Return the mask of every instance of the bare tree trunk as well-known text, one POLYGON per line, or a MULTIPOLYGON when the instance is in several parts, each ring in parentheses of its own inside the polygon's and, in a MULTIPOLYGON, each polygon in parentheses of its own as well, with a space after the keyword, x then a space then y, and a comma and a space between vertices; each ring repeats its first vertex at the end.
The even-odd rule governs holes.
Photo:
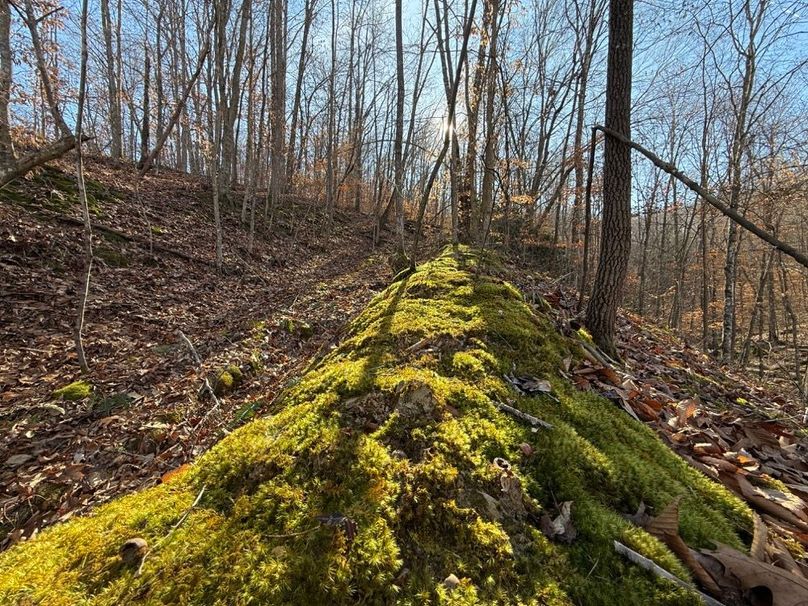
POLYGON ((144 53, 145 57, 144 68, 143 95, 143 115, 141 128, 140 159, 138 163, 138 168, 142 170, 149 153, 150 127, 150 75, 151 69, 150 52, 148 44, 144 44, 144 53))
MULTIPOLYGON (((800 369, 801 363, 798 337, 799 329, 799 321, 791 303, 788 275, 784 261, 780 253, 778 260, 780 271, 781 294, 782 296, 783 306, 790 320, 791 328, 792 345, 794 354, 794 367, 793 369, 795 382, 799 387, 801 383, 801 373, 800 369)), ((802 395, 805 396, 805 391, 802 395)))
POLYGON ((286 188, 286 125, 286 0, 275 0, 271 5, 271 56, 272 60, 271 103, 271 174, 270 178, 273 203, 277 205, 286 188))
POLYGON ((307 59, 309 34, 314 15, 314 0, 305 0, 301 49, 298 61, 294 98, 292 109, 288 149, 287 154, 287 179, 292 179, 296 168, 296 140, 301 103, 303 84, 303 80, 307 59))
POLYGON ((793 246, 782 241, 774 234, 768 232, 756 225, 737 210, 730 207, 689 178, 674 165, 661 159, 652 152, 624 135, 607 127, 597 125, 593 128, 601 130, 611 138, 616 139, 629 147, 638 151, 647 158, 657 167, 674 177, 700 196, 715 208, 738 225, 760 238, 775 248, 791 257, 801 265, 808 268, 808 256, 793 246))
POLYGON ((15 156, 10 131, 9 108, 13 69, 12 56, 10 43, 11 23, 10 6, 9 2, 0 2, 0 171, 5 172, 13 168, 15 163, 15 156))
POLYGON ((76 163, 77 185, 82 206, 82 211, 84 222, 84 240, 85 270, 83 276, 82 286, 79 292, 79 298, 74 338, 79 365, 84 373, 89 372, 89 367, 87 362, 82 340, 86 306, 89 290, 93 260, 92 229, 84 178, 82 148, 82 135, 84 104, 86 89, 87 59, 87 24, 88 0, 83 0, 81 19, 81 55, 80 80, 77 104, 76 131, 76 163))
POLYGON ((395 131, 393 152, 394 158, 394 176, 393 193, 396 218, 397 250, 401 256, 405 256, 404 238, 403 177, 404 170, 403 161, 404 108, 405 91, 404 74, 403 45, 402 6, 402 0, 395 0, 395 28, 396 50, 396 66, 397 82, 395 131))
POLYGON ((52 85, 45 59, 45 55, 39 34, 38 27, 39 20, 36 16, 32 0, 25 0, 25 16, 24 20, 29 31, 31 37, 36 59, 37 67, 40 77, 40 81, 48 102, 52 117, 57 128, 63 137, 70 137, 74 135, 64 120, 63 115, 59 107, 57 98, 52 85))
MULTIPOLYGON (((586 323, 596 343, 610 356, 616 357, 615 332, 616 314, 622 298, 622 291, 630 254, 631 238, 631 148, 622 142, 608 137, 605 142, 603 178, 603 223, 599 262, 592 295, 587 308, 586 323)), ((633 34, 633 0, 610 0, 609 21, 609 47, 607 73, 606 121, 608 127, 630 138, 633 34)))
POLYGON ((485 121, 486 126, 483 165, 483 175, 481 187, 480 214, 480 223, 477 238, 478 244, 483 245, 487 237, 494 205, 494 178, 497 173, 496 160, 496 114, 495 110, 496 96, 496 86, 498 70, 497 61, 497 53, 498 35, 501 21, 504 11, 500 14, 501 7, 498 0, 491 0, 491 23, 490 46, 487 69, 485 121))
MULTIPOLYGON (((744 57, 744 66, 741 95, 735 118, 736 122, 732 139, 729 167, 730 191, 728 208, 737 211, 740 205, 742 174, 742 159, 748 144, 748 118, 756 72, 756 38, 762 22, 767 2, 762 0, 754 12, 750 6, 751 0, 745 0, 745 13, 749 27, 749 39, 743 53, 744 57)), ((724 360, 731 361, 733 356, 733 347, 735 336, 735 315, 737 268, 739 234, 738 227, 735 222, 729 221, 727 229, 726 258, 724 268, 724 304, 722 324, 722 336, 721 349, 724 360)))
MULTIPOLYGON (((450 88, 447 91, 447 106, 448 110, 447 127, 444 132, 443 145, 433 165, 426 184, 421 195, 416 222, 416 229, 411 258, 411 270, 415 267, 422 222, 431 191, 452 140, 452 134, 455 117, 457 97, 462 70, 467 60, 468 42, 470 37, 477 4, 477 0, 471 0, 469 11, 465 16, 466 22, 464 28, 462 43, 450 88)), ((456 216, 453 212, 453 243, 457 243, 456 216)), ((449 45, 449 38, 443 39, 439 33, 438 38, 439 45, 449 45)), ((435 0, 435 11, 439 14, 437 0, 435 0)), ((446 15, 448 19, 448 6, 444 3, 446 10, 446 15)))
POLYGON ((101 0, 100 4, 106 63, 107 87, 109 114, 110 135, 111 139, 110 155, 115 159, 122 159, 122 130, 119 91, 119 84, 116 78, 115 57, 113 50, 112 22, 110 13, 109 0, 101 0))
POLYGON ((336 161, 335 154, 335 116, 336 110, 335 85, 337 62, 337 5, 336 0, 331 0, 331 61, 328 88, 328 112, 326 164, 326 206, 328 222, 332 222, 336 205, 335 168, 336 161))
POLYGON ((458 193, 458 209, 460 221, 460 235, 462 240, 467 241, 479 239, 481 221, 478 202, 476 198, 477 129, 478 125, 480 102, 483 92, 484 81, 489 65, 486 55, 497 10, 498 0, 485 0, 483 6, 483 17, 477 61, 472 87, 468 96, 467 111, 467 143, 465 163, 458 193))
POLYGON ((197 61, 197 66, 194 73, 186 84, 182 97, 178 100, 174 111, 168 123, 161 136, 156 143, 154 149, 145 158, 140 169, 139 176, 146 174, 161 151, 173 129, 177 124, 185 106, 189 95, 196 83, 204 65, 210 49, 210 36, 211 30, 209 30, 197 61))
POLYGON ((759 317, 762 323, 762 309, 764 293, 775 254, 775 249, 769 251, 765 251, 763 257, 761 271, 758 285, 756 292, 752 311, 749 322, 749 326, 746 337, 743 344, 741 357, 739 362, 742 367, 745 366, 749 358, 752 340, 755 324, 759 317))

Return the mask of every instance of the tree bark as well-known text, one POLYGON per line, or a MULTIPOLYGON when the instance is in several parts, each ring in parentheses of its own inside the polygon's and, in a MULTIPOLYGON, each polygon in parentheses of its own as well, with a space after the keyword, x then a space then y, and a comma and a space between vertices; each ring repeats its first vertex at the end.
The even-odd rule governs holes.
POLYGON ((404 174, 403 159, 404 113, 405 86, 404 77, 403 42, 402 9, 402 0, 395 0, 395 29, 396 51, 396 79, 397 83, 395 131, 393 151, 394 159, 394 204, 396 215, 396 229, 398 253, 403 256, 405 254, 404 241, 403 174, 404 174))
POLYGON ((0 170, 4 173, 14 167, 15 161, 15 156, 10 133, 10 123, 9 108, 13 69, 12 56, 10 42, 10 26, 11 22, 10 7, 9 2, 0 2, 0 170))
POLYGON ((115 159, 122 159, 122 129, 119 90, 119 84, 116 77, 115 58, 113 46, 112 21, 110 11, 109 0, 101 0, 100 4, 106 63, 107 88, 109 115, 110 137, 110 156, 115 159))
POLYGON ((84 105, 86 89, 87 61, 87 24, 88 0, 83 0, 81 19, 81 40, 80 79, 77 105, 76 128, 76 165, 77 187, 82 205, 85 267, 79 298, 75 331, 75 343, 78 361, 82 372, 88 373, 89 369, 83 345, 82 337, 87 300, 89 292, 93 260, 92 231, 89 207, 84 178, 82 148, 82 136, 84 105))
MULTIPOLYGON (((624 142, 611 137, 605 140, 603 179, 603 221, 599 260, 592 296, 587 307, 586 323, 596 343, 610 356, 617 357, 615 341, 615 327, 617 311, 622 299, 622 291, 628 265, 631 243, 631 148, 624 142)), ((606 126, 630 139, 633 34, 633 0, 610 0, 609 19, 609 48, 607 68, 606 126)))
POLYGON ((53 119, 59 133, 64 137, 72 136, 72 132, 64 120, 49 74, 45 59, 45 56, 38 30, 38 24, 39 20, 36 16, 32 0, 25 0, 25 16, 24 20, 29 31, 32 40, 37 66, 41 81, 51 113, 53 119))

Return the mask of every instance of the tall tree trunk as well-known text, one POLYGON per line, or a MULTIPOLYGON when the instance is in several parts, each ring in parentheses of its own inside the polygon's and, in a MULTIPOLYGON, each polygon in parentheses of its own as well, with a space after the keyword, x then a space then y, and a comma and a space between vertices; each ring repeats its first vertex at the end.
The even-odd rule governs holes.
POLYGON ((115 159, 122 159, 122 133, 121 114, 119 94, 119 84, 116 77, 115 57, 113 49, 113 40, 112 21, 110 11, 109 0, 101 0, 101 11, 106 63, 107 89, 109 113, 110 141, 110 156, 115 159))
MULTIPOLYGON (((616 357, 615 328, 617 311, 621 302, 623 286, 629 259, 631 241, 631 150, 626 144, 611 137, 606 137, 604 149, 603 190, 603 222, 599 261, 592 295, 587 308, 586 322, 596 343, 609 355, 616 357)), ((607 90, 605 120, 608 128, 630 138, 633 34, 633 0, 610 0, 609 17, 609 48, 607 68, 607 90)))
POLYGON ((271 174, 270 179, 273 204, 278 204, 281 196, 286 190, 286 116, 286 0, 275 0, 271 5, 271 53, 272 63, 271 100, 271 174))
POLYGON ((484 81, 489 67, 487 52, 492 31, 492 24, 496 17, 498 0, 485 0, 483 6, 483 17, 477 61, 471 90, 467 97, 467 146, 464 166, 460 181, 458 196, 458 208, 460 224, 460 238, 464 241, 471 241, 479 238, 480 211, 476 193, 477 133, 479 117, 480 101, 483 94, 484 81))
POLYGON ((31 37, 41 84, 47 100, 54 123, 62 137, 72 137, 72 132, 63 117, 53 85, 49 74, 50 72, 46 63, 45 55, 38 29, 39 20, 35 14, 33 0, 25 0, 25 22, 31 37))
POLYGON ((296 140, 301 103, 303 84, 303 80, 307 59, 309 35, 314 15, 314 0, 305 0, 304 11, 304 17, 300 55, 299 55, 294 97, 291 116, 291 120, 288 149, 287 154, 287 179, 292 180, 296 169, 296 140))
POLYGON ((480 220, 477 235, 478 244, 483 244, 487 237, 494 206, 494 179, 497 173, 496 160, 496 93, 496 87, 498 71, 497 60, 497 50, 499 26, 501 21, 500 12, 501 8, 499 0, 491 0, 491 29, 487 70, 485 120, 486 128, 483 161, 483 175, 481 187, 480 212, 480 220))
POLYGON ((336 160, 335 155, 335 115, 336 111, 335 84, 337 64, 337 0, 331 0, 331 52, 330 69, 328 85, 328 112, 326 164, 326 210, 329 223, 333 220, 336 202, 335 171, 336 160))
POLYGON ((143 98, 143 113, 141 129, 140 158, 137 168, 142 169, 148 157, 150 140, 150 74, 151 70, 150 51, 148 45, 144 45, 145 64, 144 65, 143 98))
POLYGON ((87 68, 87 24, 88 0, 83 0, 81 18, 80 83, 77 103, 76 126, 76 164, 77 186, 82 206, 82 211, 84 222, 84 257, 85 269, 80 290, 74 338, 78 361, 82 372, 87 373, 89 369, 83 345, 82 337, 87 299, 89 294, 90 283, 93 260, 92 229, 84 177, 82 149, 82 134, 87 68))
MULTIPOLYGON (((748 114, 751 103, 756 71, 756 51, 757 35, 761 25, 767 4, 766 0, 761 0, 756 10, 752 10, 750 6, 751 0, 746 0, 744 13, 749 26, 749 39, 743 53, 744 57, 744 67, 740 97, 734 127, 730 153, 729 172, 730 187, 729 208, 737 211, 740 207, 742 176, 742 160, 748 144, 748 114)), ((721 350, 724 361, 731 361, 733 356, 733 347, 735 339, 736 315, 735 311, 736 297, 737 265, 740 235, 738 225, 729 220, 727 230, 726 257, 724 267, 724 305, 722 323, 722 335, 721 350)))
POLYGON ((13 69, 12 56, 10 42, 11 23, 10 6, 9 2, 0 2, 0 170, 5 171, 13 168, 15 161, 14 151, 10 133, 9 108, 13 69))
POLYGON ((403 43, 402 8, 402 0, 395 0, 395 29, 396 51, 396 79, 397 83, 395 131, 393 152, 394 158, 394 204, 396 215, 397 248, 400 255, 404 256, 404 230, 403 183, 404 168, 403 163, 404 110, 405 89, 404 76, 403 43))

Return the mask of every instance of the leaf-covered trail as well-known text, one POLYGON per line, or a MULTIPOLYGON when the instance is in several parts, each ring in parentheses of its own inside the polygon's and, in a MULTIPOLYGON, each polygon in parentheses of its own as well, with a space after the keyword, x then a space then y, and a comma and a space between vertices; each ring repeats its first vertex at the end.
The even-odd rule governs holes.
MULTIPOLYGON (((92 395, 74 402, 54 397, 53 390, 81 378, 72 341, 80 266, 80 229, 43 211, 52 200, 60 174, 42 175, 25 190, 36 206, 0 203, 0 434, 0 545, 5 546, 112 497, 159 481, 163 474, 193 459, 229 430, 259 410, 264 398, 272 398, 302 363, 334 341, 338 331, 392 276, 383 249, 374 251, 358 216, 342 217, 324 237, 320 218, 307 204, 289 202, 284 213, 277 213, 273 235, 257 239, 252 256, 246 251, 247 233, 235 220, 225 226, 227 274, 220 276, 205 263, 214 260, 212 220, 207 216, 208 199, 204 184, 173 172, 150 178, 136 193, 132 171, 95 164, 90 175, 99 182, 97 223, 128 234, 166 245, 201 262, 192 262, 174 255, 153 254, 141 244, 96 235, 94 268, 86 321, 85 346, 91 366, 92 395), (215 403, 199 387, 231 363, 244 369, 244 382, 215 403), (180 331, 192 342, 203 361, 198 369, 180 331)), ((58 213, 76 217, 77 207, 68 203, 58 213)))

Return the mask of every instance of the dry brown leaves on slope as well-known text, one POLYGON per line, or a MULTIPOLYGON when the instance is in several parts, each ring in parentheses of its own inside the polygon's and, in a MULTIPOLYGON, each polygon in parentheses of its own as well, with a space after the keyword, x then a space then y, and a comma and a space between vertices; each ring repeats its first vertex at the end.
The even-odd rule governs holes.
POLYGON ((90 177, 115 190, 115 200, 104 201, 94 221, 131 235, 153 240, 199 260, 195 263, 174 255, 149 252, 143 245, 95 234, 97 261, 93 272, 84 339, 91 370, 92 396, 75 401, 55 400, 53 390, 80 378, 72 338, 81 262, 80 229, 29 207, 0 203, 0 522, 0 548, 31 536, 44 526, 70 517, 119 494, 159 482, 162 475, 193 459, 232 428, 259 412, 303 362, 335 341, 344 322, 358 312, 391 275, 381 251, 373 253, 360 216, 337 220, 332 231, 323 236, 318 213, 292 207, 277 216, 273 236, 257 238, 254 255, 247 255, 245 230, 234 219, 225 224, 227 274, 220 276, 210 269, 214 256, 212 224, 205 184, 175 172, 150 176, 136 196, 133 170, 102 164, 90 165, 90 177), (241 367, 245 378, 236 390, 221 397, 220 407, 199 393, 204 377, 213 377, 230 363, 241 367), (204 361, 199 368, 177 332, 186 334, 204 361), (294 327, 308 324, 313 336, 294 327))
POLYGON ((689 463, 745 500, 759 517, 750 557, 723 546, 712 552, 693 553, 678 536, 678 513, 675 503, 653 521, 641 511, 634 521, 662 539, 688 565, 705 590, 718 596, 731 588, 755 603, 781 605, 808 604, 808 563, 804 555, 808 549, 808 442, 804 428, 799 425, 798 404, 742 380, 701 353, 630 316, 621 320, 619 334, 625 367, 611 364, 585 339, 576 334, 575 298, 559 288, 523 278, 522 288, 542 295, 550 304, 560 330, 580 339, 584 355, 579 363, 561 369, 580 390, 595 390, 653 429, 675 451, 689 463), (765 587, 764 596, 754 594, 765 587))

